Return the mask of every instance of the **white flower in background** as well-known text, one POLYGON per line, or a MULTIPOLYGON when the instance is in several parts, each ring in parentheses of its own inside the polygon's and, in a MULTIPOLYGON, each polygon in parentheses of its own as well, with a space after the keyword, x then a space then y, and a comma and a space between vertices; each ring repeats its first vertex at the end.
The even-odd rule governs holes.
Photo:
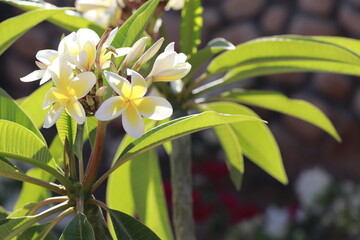
POLYGON ((36 57, 39 61, 40 62, 36 61, 37 66, 41 69, 40 70, 36 70, 29 74, 25 76, 20 78, 21 81, 26 82, 30 82, 35 81, 41 79, 40 81, 40 85, 41 85, 49 80, 50 80, 51 76, 49 69, 50 65, 51 66, 55 59, 57 59, 60 55, 58 51, 49 49, 44 49, 46 50, 41 50, 37 52, 36 57))
POLYGON ((295 190, 299 198, 301 204, 305 207, 309 207, 314 206, 318 198, 325 194, 331 183, 331 179, 330 175, 323 170, 319 168, 312 168, 301 173, 297 180, 295 184, 295 190))
POLYGON ((96 83, 96 76, 91 72, 87 72, 81 73, 75 76, 73 75, 73 71, 64 58, 60 57, 55 60, 50 70, 55 86, 50 89, 45 96, 44 109, 53 104, 45 119, 44 128, 48 128, 54 125, 64 108, 68 114, 80 124, 83 124, 86 118, 86 115, 83 107, 78 100, 86 95, 96 83))
POLYGON ((271 206, 266 209, 264 217, 264 232, 269 236, 275 239, 280 239, 284 237, 287 233, 289 224, 290 217, 288 211, 285 209, 274 206, 271 206))
POLYGON ((183 7, 185 3, 185 0, 169 0, 169 1, 165 8, 167 10, 171 9, 170 8, 174 10, 181 10, 183 7))
POLYGON ((173 110, 171 104, 165 99, 161 97, 149 96, 144 96, 147 91, 147 84, 142 76, 138 73, 129 69, 127 74, 131 76, 131 83, 125 78, 111 72, 105 71, 104 74, 109 84, 119 96, 114 96, 104 101, 95 114, 96 118, 102 121, 110 120, 122 115, 122 121, 124 129, 129 135, 135 138, 141 137, 144 131, 144 123, 141 116, 155 120, 162 120, 172 115, 173 110))
MULTIPOLYGON (((73 64, 79 69, 83 71, 90 71, 95 63, 96 55, 96 47, 100 40, 100 38, 97 33, 90 29, 81 28, 77 32, 73 32, 67 36, 62 40, 64 47, 64 53, 67 57, 68 61, 73 64)), ((108 37, 105 41, 101 49, 100 58, 100 67, 105 68, 109 67, 111 55, 115 54, 115 57, 119 57, 124 55, 128 53, 130 49, 128 48, 123 48, 115 49, 115 53, 111 51, 107 51, 107 47, 111 47, 111 43, 116 36, 117 28, 114 28, 110 33, 108 37)))
POLYGON ((76 0, 75 5, 76 10, 82 13, 85 18, 98 24, 104 27, 113 26, 117 26, 117 20, 120 16, 121 12, 121 8, 125 6, 123 0, 76 0))
POLYGON ((174 41, 165 48, 164 52, 159 55, 156 59, 154 63, 153 67, 147 78, 148 79, 152 79, 152 81, 159 81, 157 82, 166 81, 173 81, 178 80, 182 78, 190 72, 191 66, 188 62, 186 62, 187 56, 183 53, 178 53, 174 51, 174 41))

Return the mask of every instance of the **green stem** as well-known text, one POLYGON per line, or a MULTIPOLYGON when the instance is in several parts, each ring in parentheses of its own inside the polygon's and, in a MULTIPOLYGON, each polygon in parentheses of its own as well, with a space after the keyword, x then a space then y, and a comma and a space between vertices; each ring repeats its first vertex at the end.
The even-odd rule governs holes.
MULTIPOLYGON (((195 226, 193 217, 192 200, 192 192, 191 151, 191 135, 188 135, 172 141, 172 150, 170 158, 171 177, 172 195, 173 218, 175 234, 177 240, 195 240, 195 226)), ((175 113, 173 117, 177 118, 185 115, 185 112, 180 111, 175 113)))
POLYGON ((83 184, 83 188, 85 193, 91 191, 92 185, 94 182, 98 173, 98 171, 100 167, 102 154, 104 146, 104 143, 106 131, 106 122, 102 121, 98 121, 98 125, 97 129, 96 136, 95 144, 93 152, 91 154, 88 165, 86 170, 85 177, 83 184))
POLYGON ((66 195, 66 190, 62 188, 62 186, 57 185, 53 183, 46 182, 46 181, 31 177, 24 174, 25 175, 15 174, 0 174, 0 176, 9 178, 13 179, 30 183, 43 187, 49 190, 59 194, 62 195, 66 195))
POLYGON ((54 197, 48 198, 38 203, 33 207, 31 209, 28 214, 28 215, 32 215, 37 212, 40 208, 48 204, 55 203, 59 203, 64 202, 68 200, 69 200, 67 196, 62 196, 58 197, 54 197))
POLYGON ((41 220, 46 218, 56 213, 71 207, 71 204, 67 202, 65 202, 48 209, 41 213, 37 215, 36 215, 31 219, 23 224, 19 227, 15 229, 8 235, 4 238, 2 239, 5 240, 9 240, 13 238, 17 235, 24 231, 28 228, 30 227, 41 220))
POLYGON ((92 204, 99 206, 105 210, 107 212, 109 212, 109 210, 108 206, 104 203, 98 200, 94 199, 91 199, 89 200, 85 203, 92 204))
POLYGON ((82 151, 83 145, 84 125, 85 124, 78 124, 77 127, 76 138, 74 148, 76 157, 77 155, 78 161, 78 170, 79 182, 82 182, 84 179, 84 170, 83 155, 82 151))

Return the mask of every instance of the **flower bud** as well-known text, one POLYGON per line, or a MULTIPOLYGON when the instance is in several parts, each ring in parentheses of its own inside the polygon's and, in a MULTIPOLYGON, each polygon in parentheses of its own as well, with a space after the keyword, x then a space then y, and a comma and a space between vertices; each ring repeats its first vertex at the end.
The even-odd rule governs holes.
POLYGON ((89 106, 93 106, 94 105, 94 101, 92 97, 88 95, 86 97, 86 102, 87 102, 89 106))
POLYGON ((107 92, 108 91, 107 86, 103 86, 99 88, 96 92, 96 96, 101 97, 105 96, 107 92))

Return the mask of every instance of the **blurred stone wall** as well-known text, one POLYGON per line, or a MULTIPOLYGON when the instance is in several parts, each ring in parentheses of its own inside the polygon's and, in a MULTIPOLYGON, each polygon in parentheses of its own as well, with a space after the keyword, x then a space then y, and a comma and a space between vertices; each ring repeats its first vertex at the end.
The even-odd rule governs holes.
MULTIPOLYGON (((360 123, 360 90, 359 79, 355 77, 324 73, 301 73, 276 75, 254 79, 234 86, 282 91, 289 97, 308 100, 323 110, 333 122, 343 140, 342 143, 338 143, 319 129, 303 122, 286 116, 258 109, 259 114, 268 121, 279 144, 290 179, 294 178, 301 169, 315 165, 321 165, 340 178, 350 178, 360 180, 360 123)), ((203 0, 204 8, 204 30, 202 36, 202 45, 216 37, 223 37, 235 44, 239 44, 257 37, 280 34, 325 35, 335 35, 360 38, 360 0, 207 0, 203 0)), ((28 32, 0 57, 0 85, 8 91, 15 99, 26 95, 38 87, 38 83, 21 83, 18 79, 36 69, 34 62, 36 51, 43 49, 56 49, 59 40, 64 30, 45 22, 28 32)), ((178 34, 179 12, 168 12, 165 16, 164 23, 169 32, 169 41, 177 39, 178 34)), ((0 2, 0 21, 22 12, 12 7, 0 2)), ((259 183, 264 183, 271 178, 249 163, 246 175, 259 174, 259 183)), ((55 3, 64 6, 73 4, 73 1, 51 1, 55 3)))

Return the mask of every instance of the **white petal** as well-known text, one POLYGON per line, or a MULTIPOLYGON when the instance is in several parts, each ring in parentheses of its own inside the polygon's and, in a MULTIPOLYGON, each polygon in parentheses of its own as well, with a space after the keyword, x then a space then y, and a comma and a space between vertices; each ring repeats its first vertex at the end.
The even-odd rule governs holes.
POLYGON ((142 97, 146 94, 147 90, 147 84, 143 77, 138 73, 137 72, 130 69, 128 69, 127 74, 130 75, 131 75, 131 98, 137 98, 142 97))
POLYGON ((96 81, 96 77, 93 72, 83 72, 74 77, 71 82, 69 88, 70 89, 74 91, 74 93, 73 97, 77 99, 84 97, 87 93, 88 94, 92 87, 95 85, 96 81))
POLYGON ((179 53, 177 56, 177 61, 178 65, 180 63, 185 63, 187 59, 187 56, 183 53, 179 53))
POLYGON ((124 56, 125 55, 129 53, 131 49, 130 47, 123 47, 125 48, 120 48, 116 49, 116 53, 117 53, 116 57, 124 56))
POLYGON ((65 108, 67 112, 78 124, 82 124, 84 123, 86 119, 86 115, 83 106, 77 100, 73 99, 67 103, 65 107, 65 108))
POLYGON ((45 118, 45 119, 43 127, 45 128, 49 128, 54 125, 63 110, 64 106, 63 106, 59 103, 55 103, 48 113, 47 114, 45 118))
POLYGON ((140 114, 133 103, 130 103, 127 107, 123 113, 122 117, 122 121, 124 129, 129 135, 135 138, 138 138, 142 136, 144 131, 144 123, 142 119, 140 114))
POLYGON ((73 75, 71 66, 67 63, 66 59, 62 57, 58 57, 60 58, 56 58, 51 67, 49 70, 51 71, 52 78, 56 86, 61 89, 66 89, 67 87, 70 83, 70 78, 72 78, 72 74, 73 75))
POLYGON ((80 47, 81 48, 83 48, 90 40, 94 46, 98 43, 100 39, 96 32, 90 29, 89 29, 82 28, 77 31, 77 37, 78 43, 80 47))
POLYGON ((40 81, 40 85, 41 85, 50 80, 51 78, 51 72, 47 69, 46 69, 44 74, 41 80, 40 81))
POLYGON ((170 52, 164 52, 159 55, 156 59, 154 63, 153 67, 150 74, 148 75, 155 75, 156 73, 164 70, 173 68, 176 64, 177 53, 173 51, 168 51, 170 52))
POLYGON ((113 29, 110 33, 107 39, 105 40, 104 45, 104 46, 111 45, 111 44, 117 33, 118 27, 117 27, 113 29))
POLYGON ((45 72, 45 70, 36 70, 34 71, 29 74, 25 76, 20 78, 21 81, 24 82, 30 82, 35 81, 40 79, 44 76, 45 72))
POLYGON ((173 42, 172 42, 168 44, 164 51, 165 52, 173 52, 174 51, 174 47, 175 43, 173 42))
POLYGON ((47 66, 51 65, 51 64, 55 59, 55 58, 59 56, 59 53, 55 50, 48 49, 44 50, 41 50, 37 52, 36 57, 39 61, 47 65, 47 66))
POLYGON ((128 80, 114 73, 108 71, 104 71, 105 78, 106 78, 109 84, 113 89, 113 90, 121 96, 127 98, 129 98, 131 95, 131 89, 132 89, 131 85, 128 80))
POLYGON ((115 97, 111 97, 103 102, 95 114, 95 116, 98 120, 105 121, 111 120, 121 115, 127 105, 127 104, 123 98, 119 96, 113 96, 115 97))
POLYGON ((188 66, 181 68, 170 69, 159 72, 155 75, 152 77, 154 77, 153 81, 171 81, 175 80, 180 79, 187 75, 191 68, 189 63, 189 66, 188 66))
POLYGON ((60 103, 67 99, 68 97, 61 92, 58 88, 54 87, 52 87, 46 94, 44 100, 44 104, 43 108, 45 109, 55 102, 59 102, 60 103))
POLYGON ((172 106, 171 105, 165 98, 152 96, 147 96, 149 97, 145 97, 138 99, 134 100, 134 102, 137 106, 137 108, 141 115, 150 119, 157 120, 162 120, 171 116, 173 112, 172 106))

